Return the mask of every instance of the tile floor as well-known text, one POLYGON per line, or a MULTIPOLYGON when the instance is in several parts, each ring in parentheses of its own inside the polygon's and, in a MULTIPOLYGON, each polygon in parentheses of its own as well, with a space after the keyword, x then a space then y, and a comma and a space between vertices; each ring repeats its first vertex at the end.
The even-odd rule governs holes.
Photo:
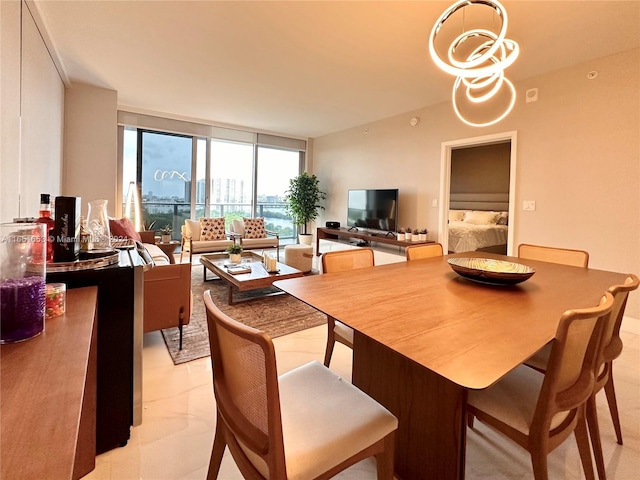
MULTIPOLYGON (((214 402, 210 358, 205 358, 174 367, 159 331, 145 334, 143 360, 143 423, 132 429, 131 438, 127 445, 98 456, 95 470, 84 478, 88 480, 117 480, 140 479, 148 480, 205 479, 215 425, 214 402)), ((610 480, 629 480, 639 478, 640 454, 640 330, 629 331, 627 325, 636 326, 638 321, 627 320, 623 334, 624 348, 622 355, 615 363, 615 379, 625 445, 617 446, 603 392, 598 396, 598 408, 607 473, 610 480)), ((466 479, 527 479, 532 477, 528 453, 476 421, 476 427, 467 434, 466 479)), ((322 326, 274 339, 279 371, 284 372, 309 361, 323 359, 327 327, 322 326)), ((548 456, 550 479, 579 479, 583 477, 575 441, 570 439, 548 456)), ((351 368, 351 351, 340 344, 336 344, 331 368, 349 380, 351 368)), ((346 480, 375 479, 375 467, 372 460, 366 460, 335 477, 346 480)), ((241 480, 241 476, 227 450, 219 476, 220 480, 241 480)), ((396 254, 376 252, 376 262, 380 264, 404 259, 396 254)))

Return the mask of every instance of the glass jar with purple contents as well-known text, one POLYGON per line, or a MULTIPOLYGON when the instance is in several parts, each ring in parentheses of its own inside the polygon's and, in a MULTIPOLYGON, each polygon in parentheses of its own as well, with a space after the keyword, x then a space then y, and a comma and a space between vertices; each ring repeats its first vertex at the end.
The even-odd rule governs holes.
POLYGON ((10 343, 29 339, 39 334, 44 330, 45 310, 45 298, 46 252, 47 236, 44 224, 28 223, 0 223, 0 343, 10 343))

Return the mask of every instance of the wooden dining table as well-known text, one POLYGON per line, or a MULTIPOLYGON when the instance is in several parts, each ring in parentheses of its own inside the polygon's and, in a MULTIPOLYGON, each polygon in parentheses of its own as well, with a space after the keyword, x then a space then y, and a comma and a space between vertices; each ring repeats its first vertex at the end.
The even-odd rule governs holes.
POLYGON ((554 338, 560 317, 565 310, 596 306, 608 286, 624 283, 625 274, 475 252, 460 254, 278 281, 275 286, 354 329, 354 348, 352 382, 386 407, 399 418, 399 427, 396 435, 395 472, 400 479, 463 479, 465 470, 466 402, 468 389, 486 389, 554 338), (493 285, 476 282, 460 276, 451 269, 446 259, 463 256, 492 258, 520 263, 532 267, 536 271, 527 281, 513 285, 493 285))

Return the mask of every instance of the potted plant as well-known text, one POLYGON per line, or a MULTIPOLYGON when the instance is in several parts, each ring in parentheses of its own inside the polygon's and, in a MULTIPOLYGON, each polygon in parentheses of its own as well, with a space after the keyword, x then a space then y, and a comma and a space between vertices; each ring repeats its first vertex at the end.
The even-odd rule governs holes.
POLYGON ((156 221, 147 219, 148 220, 143 220, 142 225, 142 231, 148 231, 153 230, 153 228, 155 225, 156 221))
POLYGON ((421 229, 419 233, 419 240, 422 241, 426 241, 428 232, 426 228, 422 229, 421 229))
POLYGON ((405 239, 405 232, 404 228, 400 228, 397 233, 397 240, 400 241, 404 241, 405 239))
POLYGON ((416 242, 419 241, 419 231, 417 228, 412 231, 411 240, 412 241, 416 242))
POLYGON ((241 260, 243 248, 241 244, 235 243, 229 246, 228 246, 226 250, 229 255, 229 261, 234 264, 241 263, 241 260))
POLYGON ((167 225, 159 230, 161 235, 161 242, 166 243, 170 242, 173 229, 172 229, 171 225, 167 224, 167 225))
POLYGON ((284 199, 286 203, 285 210, 291 217, 295 225, 299 226, 303 226, 303 232, 299 234, 299 240, 301 244, 311 245, 312 241, 312 235, 307 232, 307 226, 309 222, 315 220, 318 216, 319 209, 325 209, 320 205, 318 201, 326 199, 326 193, 321 191, 318 185, 319 181, 315 175, 308 175, 305 171, 303 173, 291 179, 289 183, 289 188, 285 193, 284 199))
POLYGON ((405 240, 407 241, 411 241, 412 233, 412 229, 411 227, 407 227, 405 230, 405 240))

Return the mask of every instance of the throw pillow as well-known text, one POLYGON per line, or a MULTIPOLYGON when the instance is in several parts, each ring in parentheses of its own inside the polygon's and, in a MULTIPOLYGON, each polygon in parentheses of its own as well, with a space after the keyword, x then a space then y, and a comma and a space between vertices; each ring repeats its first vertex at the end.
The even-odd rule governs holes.
POLYGON ((117 240, 132 239, 137 241, 141 241, 140 235, 135 229, 133 224, 129 218, 123 217, 124 218, 117 219, 109 218, 109 225, 111 236, 117 240))
POLYGON ((489 211, 472 211, 466 213, 464 218, 464 222, 477 225, 485 225, 496 224, 499 214, 495 212, 489 211))
POLYGON ((264 218, 243 218, 245 231, 244 238, 250 239, 253 238, 266 238, 266 233, 264 225, 264 218))
POLYGON ((464 220, 464 218, 466 211, 464 210, 451 210, 449 211, 449 215, 448 217, 450 222, 460 222, 464 220))
POLYGON ((500 215, 497 222, 498 225, 508 225, 508 212, 499 212, 500 215))
POLYGON ((192 240, 196 241, 200 240, 201 230, 200 226, 200 222, 188 219, 185 219, 185 230, 186 236, 191 238, 192 240))
POLYGON ((201 228, 200 236, 201 240, 207 241, 216 240, 222 240, 226 239, 225 224, 225 219, 222 217, 218 218, 200 218, 200 230, 201 228))

